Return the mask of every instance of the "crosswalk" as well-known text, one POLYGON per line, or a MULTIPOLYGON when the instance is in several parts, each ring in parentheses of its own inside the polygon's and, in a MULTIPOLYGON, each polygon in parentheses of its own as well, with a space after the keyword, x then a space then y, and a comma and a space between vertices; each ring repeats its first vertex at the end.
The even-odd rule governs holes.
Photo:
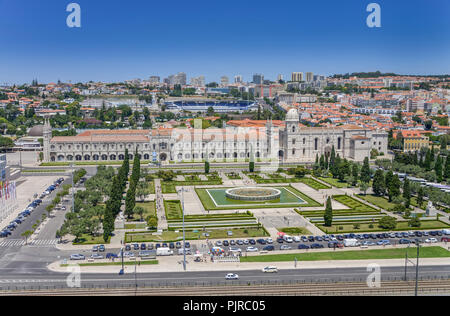
POLYGON ((56 239, 45 240, 45 239, 40 240, 40 239, 29 241, 26 243, 24 239, 6 239, 0 242, 0 247, 20 247, 24 246, 37 247, 45 247, 54 246, 56 245, 58 240, 56 239))

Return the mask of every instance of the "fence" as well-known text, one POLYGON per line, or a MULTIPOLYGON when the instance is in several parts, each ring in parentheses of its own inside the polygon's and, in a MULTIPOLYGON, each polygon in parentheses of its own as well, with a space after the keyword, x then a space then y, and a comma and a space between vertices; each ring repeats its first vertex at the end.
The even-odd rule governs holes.
MULTIPOLYGON (((254 280, 250 281, 240 280, 208 281, 180 281, 176 282, 172 281, 161 282, 161 281, 150 282, 140 281, 137 277, 137 281, 129 283, 123 282, 118 279, 109 283, 101 283, 94 281, 82 280, 80 289, 88 290, 117 289, 151 289, 164 288, 209 287, 250 286, 255 286, 310 285, 314 284, 327 285, 337 285, 340 283, 357 283, 366 284, 366 278, 362 277, 350 278, 340 277, 333 279, 327 279, 323 278, 319 279, 312 278, 308 280, 295 280, 291 279, 285 280, 254 280)), ((42 285, 19 284, 11 285, 0 285, 0 292, 11 291, 42 291, 71 290, 66 284, 65 280, 58 280, 62 284, 42 285)), ((437 276, 419 277, 419 281, 436 281, 436 287, 431 290, 450 293, 450 289, 447 287, 440 289, 438 288, 439 282, 448 282, 450 279, 450 275, 445 276, 437 276)), ((406 283, 403 276, 392 276, 381 278, 381 282, 403 282, 398 285, 406 283)), ((380 288, 366 289, 367 293, 374 293, 374 291, 386 292, 389 290, 383 288, 383 283, 380 288)), ((429 288, 421 289, 419 283, 419 292, 425 292, 430 290, 429 288)), ((415 281, 415 277, 410 277, 407 281, 411 283, 415 281)), ((400 289, 399 291, 411 292, 411 289, 400 289)), ((275 295, 284 295, 282 290, 275 295)), ((347 291, 354 294, 354 292, 350 289, 347 291)), ((317 294, 317 291, 310 292, 317 294)), ((262 294, 258 292, 259 295, 266 295, 262 294)), ((344 292, 340 290, 339 293, 344 292)), ((269 293, 267 295, 274 295, 269 293)))

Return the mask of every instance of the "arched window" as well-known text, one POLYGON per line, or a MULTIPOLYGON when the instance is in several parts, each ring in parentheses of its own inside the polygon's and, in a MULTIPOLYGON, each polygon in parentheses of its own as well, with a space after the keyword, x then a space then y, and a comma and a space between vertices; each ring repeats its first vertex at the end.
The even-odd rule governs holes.
POLYGON ((337 145, 339 151, 341 148, 341 137, 338 137, 338 147, 337 145))
POLYGON ((316 150, 317 152, 318 148, 318 138, 315 138, 314 141, 314 150, 316 150))

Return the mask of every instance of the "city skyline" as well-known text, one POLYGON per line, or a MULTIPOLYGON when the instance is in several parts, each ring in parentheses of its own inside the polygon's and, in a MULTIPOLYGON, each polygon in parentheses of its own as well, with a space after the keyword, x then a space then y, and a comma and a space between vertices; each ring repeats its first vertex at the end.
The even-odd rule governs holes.
POLYGON ((239 74, 248 82, 256 72, 264 74, 265 78, 275 80, 280 73, 287 79, 293 71, 310 72, 326 75, 377 70, 402 74, 450 74, 450 43, 441 39, 448 37, 450 22, 444 17, 450 5, 444 1, 425 2, 421 1, 380 1, 382 28, 369 28, 366 24, 368 3, 327 1, 323 4, 283 2, 276 4, 265 1, 257 3, 240 3, 237 11, 233 5, 226 7, 201 1, 193 5, 176 2, 173 6, 181 9, 175 11, 165 3, 125 5, 116 1, 90 3, 84 0, 77 1, 81 7, 81 29, 66 27, 67 4, 49 0, 38 3, 19 1, 0 1, 1 19, 0 35, 8 45, 0 52, 0 82, 22 83, 37 79, 41 82, 69 81, 73 82, 100 81, 109 82, 143 78, 156 74, 164 78, 181 71, 192 77, 205 76, 207 82, 220 82, 221 75, 231 78, 239 74))

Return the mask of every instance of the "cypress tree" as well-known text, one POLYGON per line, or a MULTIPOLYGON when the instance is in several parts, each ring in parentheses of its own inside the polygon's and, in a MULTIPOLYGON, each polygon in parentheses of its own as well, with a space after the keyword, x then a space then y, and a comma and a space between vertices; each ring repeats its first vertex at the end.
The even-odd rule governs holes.
POLYGON ((403 197, 405 200, 405 204, 404 204, 406 208, 409 208, 410 206, 411 193, 410 188, 409 179, 407 178, 405 178, 403 185, 403 197))
POLYGON ((450 156, 447 156, 444 170, 444 174, 443 177, 448 181, 450 178, 450 156))
POLYGON ((423 198, 424 196, 424 191, 423 187, 419 187, 417 195, 417 203, 419 208, 421 208, 424 200, 423 198))
POLYGON ((367 156, 364 160, 363 165, 361 171, 361 177, 360 177, 362 182, 369 183, 371 178, 371 173, 369 163, 369 159, 367 156))
POLYGON ((324 226, 330 227, 332 226, 333 216, 333 212, 331 203, 331 199, 329 196, 327 199, 325 212, 324 215, 324 226))
POLYGON ((379 196, 383 196, 385 193, 385 182, 383 170, 379 169, 375 172, 375 173, 372 186, 373 191, 375 195, 379 196))
POLYGON ((442 160, 440 156, 441 155, 438 155, 436 161, 434 169, 436 174, 436 178, 438 183, 441 183, 443 179, 442 166, 442 160))
POLYGON ((352 185, 355 186, 357 184, 358 180, 359 169, 357 164, 355 164, 357 163, 353 164, 352 173, 353 178, 353 182, 352 185))

